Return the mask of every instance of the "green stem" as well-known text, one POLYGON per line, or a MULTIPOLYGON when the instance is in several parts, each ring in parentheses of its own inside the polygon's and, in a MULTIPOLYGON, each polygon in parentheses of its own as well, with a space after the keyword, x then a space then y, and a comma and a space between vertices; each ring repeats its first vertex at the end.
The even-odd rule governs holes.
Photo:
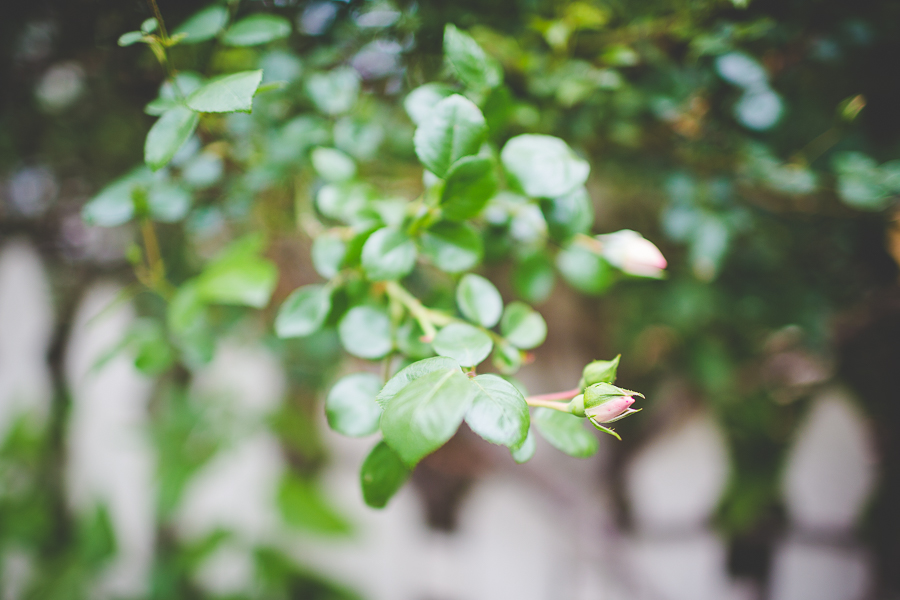
POLYGON ((567 413, 570 413, 567 402, 562 402, 543 400, 539 399, 536 397, 527 397, 526 402, 528 406, 537 407, 543 407, 552 409, 567 413))
POLYGON ((529 396, 526 401, 532 400, 541 401, 550 401, 569 400, 576 396, 582 392, 581 388, 573 388, 575 389, 538 395, 529 396))
POLYGON ((395 281, 386 281, 385 290, 389 297, 401 303, 419 324, 423 331, 425 338, 431 342, 437 333, 436 326, 444 326, 453 321, 453 317, 441 311, 427 308, 413 295, 395 281))

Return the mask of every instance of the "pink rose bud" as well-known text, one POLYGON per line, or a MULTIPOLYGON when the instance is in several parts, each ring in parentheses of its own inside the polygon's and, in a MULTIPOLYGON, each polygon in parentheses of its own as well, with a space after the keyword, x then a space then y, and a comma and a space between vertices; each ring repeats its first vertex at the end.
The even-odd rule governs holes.
POLYGON ((643 277, 660 278, 667 265, 667 261, 657 247, 638 233, 631 230, 622 230, 615 233, 597 236, 598 240, 603 244, 602 254, 609 263, 626 273, 643 277))
POLYGON ((603 403, 593 407, 585 409, 585 416, 600 423, 605 423, 616 419, 629 411, 629 407, 636 401, 632 396, 617 396, 603 403))

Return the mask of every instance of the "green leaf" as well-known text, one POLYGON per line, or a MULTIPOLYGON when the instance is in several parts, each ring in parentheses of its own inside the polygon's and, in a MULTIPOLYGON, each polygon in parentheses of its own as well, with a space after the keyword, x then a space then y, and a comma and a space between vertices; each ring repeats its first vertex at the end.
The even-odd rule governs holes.
POLYGON ((463 276, 456 289, 456 301, 462 314, 470 320, 486 328, 491 328, 499 322, 503 309, 503 302, 499 292, 491 282, 483 277, 471 273, 463 276))
POLYGON ((510 343, 504 341, 496 344, 494 350, 492 362, 499 372, 506 375, 511 375, 518 371, 523 362, 522 352, 510 343))
POLYGON ((199 122, 199 115, 194 111, 184 106, 177 106, 165 111, 151 128, 147 135, 144 150, 144 158, 147 165, 154 171, 158 170, 168 164, 177 151, 191 137, 199 122))
POLYGON ((381 408, 375 400, 376 395, 381 387, 381 380, 378 376, 371 373, 355 373, 341 378, 332 388, 329 392, 325 403, 325 410, 329 426, 336 431, 350 437, 359 437, 368 435, 378 430, 381 413, 381 408))
POLYGON ((392 345, 390 320, 385 310, 379 307, 365 305, 351 308, 339 322, 338 331, 342 346, 352 355, 367 359, 376 359, 384 357, 392 349, 392 345))
POLYGON ((363 268, 368 279, 372 281, 394 280, 403 278, 411 272, 414 267, 417 253, 415 244, 411 238, 403 232, 387 228, 383 228, 371 234, 363 246, 361 258, 363 268))
POLYGON ((411 382, 435 371, 445 371, 449 369, 455 369, 461 371, 458 363, 450 358, 440 356, 420 360, 409 365, 395 374, 384 386, 375 398, 382 407, 387 407, 398 392, 411 382))
POLYGON ((190 44, 206 41, 216 36, 228 22, 229 14, 225 6, 218 4, 214 4, 203 9, 189 18, 173 31, 173 35, 184 35, 180 42, 190 44))
POLYGON ((117 43, 121 47, 126 47, 134 44, 143 40, 144 36, 144 33, 140 31, 132 31, 124 33, 120 36, 117 43))
POLYGON ((285 301, 280 308, 274 324, 276 333, 281 338, 303 337, 311 334, 320 329, 331 309, 331 287, 323 285, 314 284, 301 287, 294 291, 285 301))
POLYGON ((151 17, 144 20, 140 26, 140 30, 145 34, 149 34, 157 30, 159 24, 155 17, 151 17))
POLYGON ((415 150, 419 159, 426 168, 439 177, 444 177, 453 163, 462 157, 477 154, 487 134, 487 130, 484 118, 477 106, 462 96, 455 94, 440 101, 417 128, 414 137, 415 150))
POLYGON ((318 274, 327 279, 334 277, 339 271, 347 251, 347 247, 343 240, 336 234, 325 233, 315 238, 312 245, 311 252, 311 257, 314 267, 318 274))
POLYGON ((367 505, 373 508, 383 508, 393 496, 407 481, 411 473, 398 454, 382 440, 373 449, 363 463, 360 476, 363 497, 367 505))
POLYGON ((523 259, 515 266, 512 276, 513 287, 519 295, 529 302, 536 304, 544 302, 551 295, 555 282, 555 276, 552 264, 544 252, 536 252, 523 259))
POLYGON ((472 381, 478 391, 464 420, 473 431, 489 442, 510 447, 517 447, 524 443, 529 430, 530 418, 528 407, 522 395, 517 388, 507 381, 495 375, 486 374, 476 376, 472 381))
POLYGON ((233 112, 250 112, 252 108, 252 99, 262 79, 262 70, 252 70, 222 76, 212 79, 189 95, 186 101, 188 107, 199 112, 210 113, 233 112))
POLYGON ((607 290, 613 282, 613 272, 609 264, 599 255, 577 244, 571 244, 558 253, 556 259, 557 268, 569 284, 576 289, 587 294, 598 295, 607 290))
POLYGON ((190 209, 192 200, 190 192, 184 188, 176 185, 165 183, 154 183, 146 194, 147 209, 151 218, 156 221, 171 223, 179 221, 187 215, 190 209))
POLYGON ((316 196, 316 207, 324 215, 333 219, 350 224, 370 223, 373 218, 374 210, 372 206, 377 198, 377 191, 368 184, 352 183, 332 184, 326 185, 321 188, 316 196))
POLYGON ((456 221, 466 220, 477 216, 495 193, 498 185, 493 159, 479 156, 467 156, 454 163, 447 174, 441 198, 441 207, 445 218, 456 221))
POLYGON ((443 44, 445 57, 448 62, 456 73, 459 79, 465 86, 478 90, 493 88, 499 85, 503 79, 503 71, 501 65, 492 57, 486 54, 474 39, 451 24, 446 24, 444 32, 444 40, 443 44))
POLYGON ((333 148, 319 147, 312 150, 311 155, 311 160, 313 167, 320 176, 330 182, 339 182, 352 179, 356 173, 356 165, 352 158, 343 152, 333 148))
POLYGON ((561 242, 567 241, 577 233, 588 234, 593 224, 594 216, 593 206, 587 191, 584 187, 579 187, 565 195, 551 199, 547 199, 541 202, 541 208, 548 226, 550 236, 555 240, 561 242))
POLYGON ((478 365, 490 354, 493 344, 490 337, 480 329, 464 323, 451 323, 439 331, 432 344, 437 354, 454 359, 462 366, 469 367, 478 365))
POLYGON ((533 457, 536 447, 535 437, 530 427, 527 436, 524 441, 519 447, 511 448, 511 454, 515 462, 519 464, 525 463, 533 457))
POLYGON ((386 443, 397 452, 405 464, 411 467, 449 440, 459 427, 475 396, 476 388, 457 367, 433 371, 413 381, 401 389, 386 407, 381 420, 381 427, 386 443))
POLYGON ((431 260, 433 264, 443 271, 450 273, 458 273, 469 270, 478 264, 482 259, 484 252, 482 239, 476 230, 471 226, 465 223, 458 223, 442 222, 421 234, 420 239, 422 253, 431 260))
POLYGON ((542 198, 554 198, 566 195, 586 182, 590 169, 588 163, 577 156, 563 140, 548 135, 525 134, 513 138, 508 141, 501 152, 501 160, 504 167, 511 177, 528 196, 542 198))
POLYGON ((246 17, 232 25, 225 34, 222 40, 224 44, 232 46, 250 46, 262 44, 288 37, 291 32, 291 23, 285 18, 277 15, 258 13, 246 17))
POLYGON ((332 503, 322 497, 317 487, 311 483, 303 480, 292 474, 287 474, 282 480, 279 487, 277 498, 277 504, 285 522, 291 526, 320 533, 331 534, 341 534, 350 532, 351 528, 344 518, 333 510, 332 503))
POLYGON ((106 186, 82 208, 82 216, 87 224, 105 227, 113 227, 126 223, 134 217, 135 209, 132 193, 136 186, 143 184, 148 184, 153 180, 150 172, 145 168, 137 168, 106 186))
POLYGON ((529 349, 537 347, 546 339, 547 327, 543 317, 529 306, 521 302, 513 302, 506 307, 501 323, 501 331, 504 337, 512 344, 521 349, 529 349))
POLYGON ((180 71, 172 78, 166 79, 160 87, 158 97, 147 104, 144 109, 144 113, 158 117, 168 110, 177 106, 184 106, 184 98, 202 86, 206 79, 196 73, 189 71, 180 71))
POLYGON ((579 417, 549 408, 538 408, 534 413, 532 421, 539 432, 553 447, 576 458, 586 458, 595 454, 599 448, 599 443, 597 439, 584 425, 584 419, 579 417))
POLYGON ((419 323, 414 319, 408 318, 397 328, 396 337, 396 344, 398 351, 411 360, 418 360, 431 357, 435 354, 430 342, 423 341, 424 333, 419 323))
POLYGON ((359 76, 352 67, 338 67, 326 73, 318 73, 310 75, 306 82, 305 90, 319 111, 327 115, 337 115, 349 111, 356 103, 359 92, 360 84, 359 76))
POLYGON ((248 236, 235 242, 215 261, 206 268, 196 280, 198 297, 203 301, 213 303, 243 305, 263 309, 268 303, 277 281, 278 271, 274 264, 268 260, 257 256, 264 242, 257 236, 248 236))
POLYGON ((418 126, 423 121, 438 102, 452 94, 452 90, 446 86, 434 83, 431 83, 420 86, 409 93, 404 101, 404 107, 413 122, 418 126))

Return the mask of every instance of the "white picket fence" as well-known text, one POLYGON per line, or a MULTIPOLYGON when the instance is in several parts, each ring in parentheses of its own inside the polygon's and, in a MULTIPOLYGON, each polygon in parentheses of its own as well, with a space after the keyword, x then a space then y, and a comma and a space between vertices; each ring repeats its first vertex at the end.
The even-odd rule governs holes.
MULTIPOLYGON (((212 364, 195 379, 195 398, 217 398, 206 409, 235 415, 243 424, 241 438, 213 458, 189 483, 175 520, 178 533, 189 541, 222 527, 236 534, 197 569, 196 582, 215 596, 252 589, 254 576, 250 550, 259 543, 276 544, 298 560, 377 600, 474 600, 506 598, 525 600, 864 600, 872 586, 872 559, 854 537, 854 528, 875 483, 877 469, 870 428, 848 392, 835 388, 816 397, 789 455, 783 475, 783 495, 790 526, 775 550, 766 589, 728 574, 726 543, 708 524, 729 476, 728 448, 716 422, 703 412, 689 415, 646 443, 627 463, 623 485, 633 524, 628 532, 616 526, 608 474, 612 439, 603 439, 600 455, 584 462, 571 459, 542 444, 532 463, 495 472, 478 481, 463 501, 456 530, 448 534, 427 527, 422 502, 409 485, 382 512, 366 508, 360 498, 357 469, 373 441, 347 439, 322 429, 332 458, 322 480, 336 507, 354 523, 357 533, 349 539, 300 534, 283 526, 275 508, 276 487, 287 465, 277 440, 264 421, 281 403, 286 381, 278 361, 263 348, 234 341, 224 342, 212 364)), ((118 555, 97 583, 95 598, 139 598, 146 590, 153 557, 156 458, 148 437, 148 405, 153 383, 137 372, 126 357, 115 358, 99 369, 94 366, 135 317, 127 302, 108 308, 120 289, 114 283, 95 283, 82 297, 66 347, 65 374, 73 405, 67 426, 66 490, 72 512, 88 513, 101 504, 108 508, 118 543, 118 555)), ((47 419, 52 393, 46 357, 54 322, 50 286, 39 256, 26 242, 17 239, 0 249, 0 440, 14 420, 24 415, 38 424, 47 419)), ((27 551, 4 547, 0 563, 3 600, 15 600, 32 572, 27 551)), ((557 356, 559 364, 577 364, 580 357, 557 356)))

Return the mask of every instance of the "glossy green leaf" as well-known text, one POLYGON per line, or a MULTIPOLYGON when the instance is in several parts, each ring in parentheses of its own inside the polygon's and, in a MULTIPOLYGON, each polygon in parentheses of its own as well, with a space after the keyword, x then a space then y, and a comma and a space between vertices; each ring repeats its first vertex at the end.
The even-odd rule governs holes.
POLYGON ((240 72, 222 76, 212 79, 189 95, 186 101, 188 107, 199 112, 210 113, 233 112, 250 112, 252 108, 252 99, 262 79, 262 70, 254 70, 240 72))
POLYGON ((291 32, 291 24, 286 18, 276 15, 259 13, 248 16, 233 24, 227 31, 222 39, 223 43, 232 46, 250 46, 262 44, 288 37, 291 32))
POLYGON ((450 358, 440 356, 420 360, 411 364, 397 372, 384 386, 375 398, 382 407, 386 407, 398 392, 411 382, 423 376, 436 371, 444 371, 451 369, 461 370, 458 363, 450 358))
POLYGON ((324 233, 315 238, 312 245, 311 252, 311 257, 314 267, 318 274, 327 279, 330 279, 338 273, 347 251, 347 246, 340 236, 336 234, 324 233))
POLYGON ((420 86, 409 93, 404 101, 404 107, 413 122, 418 126, 423 121, 438 102, 452 94, 452 90, 445 85, 432 83, 420 86))
POLYGON ((572 244, 557 253, 556 266, 564 278, 571 286, 580 291, 588 294, 597 295, 607 290, 613 281, 613 271, 609 264, 599 255, 577 244, 572 244))
POLYGON ((594 216, 593 206, 587 191, 584 187, 578 187, 566 195, 542 201, 541 208, 548 226, 550 236, 555 240, 561 242, 567 241, 576 234, 581 233, 585 234, 589 233, 593 224, 594 216))
POLYGON ((456 289, 456 302, 462 314, 470 320, 486 328, 490 328, 498 323, 503 312, 503 302, 499 292, 490 281, 478 275, 469 273, 463 276, 456 289))
POLYGON ((333 148, 319 147, 312 150, 310 157, 313 167, 320 176, 330 182, 342 182, 353 178, 356 173, 356 165, 352 158, 343 152, 333 148))
POLYGON ((180 42, 189 44, 202 42, 213 38, 224 28, 228 21, 229 15, 227 8, 220 4, 214 4, 199 11, 185 21, 173 31, 173 35, 184 35, 180 42))
POLYGON ((363 268, 368 279, 373 281, 394 280, 402 278, 409 274, 415 265, 417 253, 415 244, 411 238, 403 232, 388 228, 383 228, 372 233, 363 246, 361 258, 363 268))
POLYGON ((289 295, 279 310, 274 324, 276 333, 281 338, 301 337, 310 335, 321 328, 331 309, 331 288, 325 285, 313 284, 299 288, 289 295))
POLYGON ((518 294, 530 303, 537 304, 544 302, 551 294, 555 284, 555 274, 552 263, 544 252, 536 252, 521 260, 514 268, 512 276, 513 287, 518 294))
POLYGON ((595 454, 599 448, 599 443, 596 437, 585 426, 585 419, 549 408, 538 408, 534 413, 532 421, 540 434, 555 448, 576 458, 586 458, 595 454))
POLYGON ((351 354, 358 357, 368 359, 376 359, 384 357, 392 348, 390 320, 385 310, 379 307, 365 305, 351 308, 339 322, 338 329, 340 340, 344 348, 351 354))
POLYGON ((175 106, 162 114, 147 134, 144 150, 144 158, 147 165, 155 171, 167 165, 178 150, 191 137, 199 122, 199 117, 198 113, 186 107, 180 106, 175 106))
POLYGON ((160 87, 158 97, 147 104, 144 109, 144 113, 158 117, 168 110, 177 106, 184 106, 184 99, 204 84, 206 80, 200 74, 189 71, 180 71, 172 78, 166 79, 160 87))
POLYGON ((462 366, 466 367, 475 366, 482 362, 490 353, 493 346, 491 338, 480 329, 464 323, 451 323, 439 331, 433 342, 433 346, 437 354, 454 359, 462 366))
POLYGON ((496 192, 498 183, 492 158, 478 156, 467 156, 453 164, 446 176, 446 180, 441 197, 441 207, 445 218, 456 221, 466 220, 477 216, 496 192))
POLYGON ((518 185, 526 195, 539 198, 554 198, 566 195, 585 183, 590 170, 589 164, 575 154, 563 140, 548 135, 525 134, 510 139, 501 151, 501 161, 508 174, 518 185))
POLYGON ((445 57, 463 84, 476 90, 493 88, 499 85, 503 79, 503 73, 501 65, 492 57, 486 54, 472 37, 461 31, 451 24, 445 25, 443 46, 445 57))
POLYGON ((411 473, 410 469, 405 465, 398 454, 382 440, 373 449, 363 463, 360 476, 363 498, 367 505, 373 508, 383 508, 396 493, 407 481, 411 473))
POLYGON ((522 349, 530 349, 539 346, 546 339, 547 329, 546 323, 541 315, 526 304, 519 302, 513 302, 506 307, 501 323, 501 334, 513 345, 522 349))
POLYGON ((386 442, 400 456, 404 463, 411 467, 449 440, 459 427, 475 396, 476 389, 468 378, 456 367, 434 371, 414 380, 399 391, 385 408, 381 422, 381 428, 386 442))
POLYGON ((351 374, 340 379, 328 393, 325 404, 326 416, 330 427, 338 432, 351 437, 359 437, 371 434, 378 430, 381 413, 381 408, 375 400, 376 395, 380 389, 382 381, 376 374, 362 372, 351 374))
POLYGON ((420 239, 422 252, 438 268, 449 273, 460 273, 471 269, 481 261, 484 253, 483 243, 481 237, 473 227, 465 223, 442 222, 421 234, 420 239))
POLYGON ((524 443, 530 426, 530 415, 523 396, 515 386, 498 376, 489 374, 477 375, 472 381, 478 391, 464 420, 473 431, 489 442, 510 447, 517 447, 524 443))
POLYGON ((426 168, 439 177, 444 177, 453 163, 462 157, 477 154, 486 136, 487 130, 484 118, 477 106, 462 96, 455 94, 438 102, 416 130, 414 137, 415 150, 419 159, 426 168))
POLYGON ((535 435, 530 428, 526 437, 522 444, 515 448, 511 448, 511 453, 512 457, 516 463, 521 464, 526 462, 532 458, 536 449, 535 435))
POLYGON ((289 473, 282 480, 279 487, 277 497, 277 505, 285 522, 291 526, 319 533, 330 534, 341 534, 348 533, 351 529, 347 521, 332 508, 332 503, 322 496, 317 486, 289 473))

